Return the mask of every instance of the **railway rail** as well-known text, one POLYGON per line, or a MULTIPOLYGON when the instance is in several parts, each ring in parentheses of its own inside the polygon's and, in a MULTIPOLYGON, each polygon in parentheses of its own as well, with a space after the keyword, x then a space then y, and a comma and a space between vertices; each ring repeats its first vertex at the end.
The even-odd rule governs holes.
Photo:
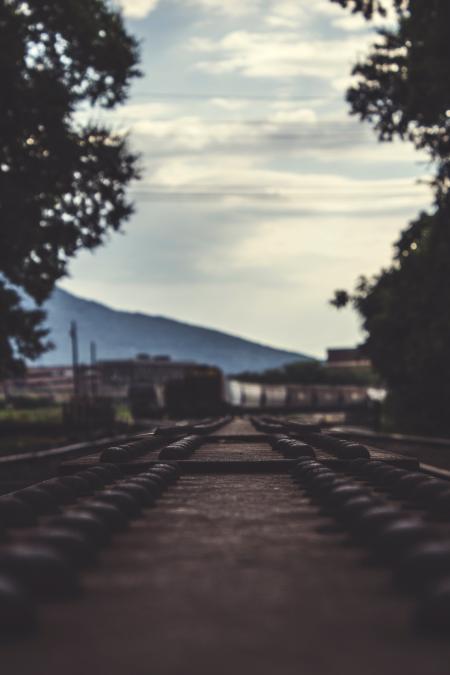
POLYGON ((54 476, 62 462, 70 458, 76 458, 110 446, 110 444, 131 441, 137 437, 137 432, 123 434, 111 435, 100 438, 42 450, 22 452, 0 456, 0 495, 19 487, 54 476))
MULTIPOLYGON (((114 449, 120 448, 121 453, 132 444, 137 447, 157 430, 157 437, 162 444, 166 426, 169 434, 181 427, 180 435, 186 427, 186 422, 169 423, 165 419, 146 423, 149 429, 145 431, 142 422, 139 430, 135 429, 130 432, 107 436, 48 449, 8 454, 0 457, 0 495, 27 485, 53 477, 57 472, 61 463, 70 459, 77 458, 107 449, 111 449, 114 455, 114 449)), ((200 430, 205 421, 197 420, 193 426, 200 426, 200 430)))
POLYGON ((417 458, 424 464, 433 465, 442 469, 450 471, 450 439, 446 438, 432 437, 425 437, 395 433, 381 433, 364 428, 345 425, 341 426, 334 425, 330 430, 331 434, 341 437, 350 438, 358 442, 368 443, 381 449, 396 452, 417 458))
POLYGON ((324 673, 437 675, 448 672, 450 649, 450 474, 443 469, 434 475, 417 459, 330 434, 329 430, 284 419, 260 416, 215 419, 154 429, 151 433, 61 463, 57 477, 0 497, 0 661, 7 674, 89 674, 177 675, 184 673, 230 675, 324 673))

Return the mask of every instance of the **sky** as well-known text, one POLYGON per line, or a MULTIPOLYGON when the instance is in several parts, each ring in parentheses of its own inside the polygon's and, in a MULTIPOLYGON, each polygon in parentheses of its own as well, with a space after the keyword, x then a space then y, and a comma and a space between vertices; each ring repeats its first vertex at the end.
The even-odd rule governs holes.
POLYGON ((338 312, 328 302, 336 288, 352 289, 359 275, 373 275, 390 262, 393 244, 403 227, 433 200, 429 187, 417 181, 430 172, 425 158, 404 142, 379 144, 370 126, 351 116, 344 96, 354 62, 363 58, 375 37, 373 26, 326 0, 119 0, 129 29, 141 41, 143 77, 133 84, 127 103, 111 113, 89 112, 90 119, 106 120, 116 132, 129 130, 131 146, 141 153, 142 179, 129 190, 137 210, 120 234, 113 234, 106 245, 94 253, 82 252, 70 267, 71 276, 60 285, 66 290, 120 309, 162 315, 240 335, 267 344, 323 357, 327 347, 351 346, 362 340, 358 317, 351 309, 338 312))

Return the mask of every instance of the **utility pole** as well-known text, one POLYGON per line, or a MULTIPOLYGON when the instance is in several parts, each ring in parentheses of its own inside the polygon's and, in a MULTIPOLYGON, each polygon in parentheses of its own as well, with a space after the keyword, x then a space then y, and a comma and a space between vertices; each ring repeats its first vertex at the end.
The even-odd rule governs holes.
POLYGON ((78 336, 77 323, 73 320, 70 325, 70 329, 69 334, 71 339, 72 347, 72 363, 73 373, 74 393, 74 397, 78 398, 80 393, 79 388, 79 375, 78 352, 78 336))
POLYGON ((95 341, 90 341, 90 350, 91 372, 91 382, 92 396, 95 398, 97 394, 97 370, 96 366, 97 360, 97 347, 95 341))

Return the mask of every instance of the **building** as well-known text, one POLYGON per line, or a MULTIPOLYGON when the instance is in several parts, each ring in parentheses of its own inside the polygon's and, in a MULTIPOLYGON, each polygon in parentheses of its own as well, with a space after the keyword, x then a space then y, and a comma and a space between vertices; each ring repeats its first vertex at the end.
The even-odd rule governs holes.
POLYGON ((29 367, 23 377, 12 378, 3 382, 3 388, 5 396, 12 399, 17 398, 50 398, 57 402, 68 400, 73 395, 74 389, 74 384, 73 371, 71 366, 42 366, 40 367, 29 367))
MULTIPOLYGON (((152 384, 162 397, 162 391, 168 382, 181 379, 200 366, 192 362, 172 361, 170 357, 165 355, 150 356, 145 354, 140 354, 134 359, 111 360, 99 361, 94 367, 83 365, 78 366, 78 393, 83 396, 97 395, 103 397, 118 399, 127 399, 130 384, 152 384)), ((4 395, 9 398, 49 398, 57 402, 68 401, 75 394, 75 384, 72 366, 41 366, 39 367, 29 367, 23 377, 13 378, 3 383, 4 395)))
POLYGON ((372 366, 371 362, 364 353, 361 345, 355 348, 331 348, 327 350, 327 360, 324 365, 327 367, 338 368, 371 368, 372 366))
POLYGON ((198 368, 198 364, 191 362, 172 361, 170 357, 163 355, 151 356, 144 354, 140 354, 134 359, 111 360, 99 361, 96 366, 99 392, 102 396, 114 398, 126 398, 131 384, 141 384, 150 383, 155 386, 157 391, 161 391, 168 382, 181 379, 190 372, 198 368))

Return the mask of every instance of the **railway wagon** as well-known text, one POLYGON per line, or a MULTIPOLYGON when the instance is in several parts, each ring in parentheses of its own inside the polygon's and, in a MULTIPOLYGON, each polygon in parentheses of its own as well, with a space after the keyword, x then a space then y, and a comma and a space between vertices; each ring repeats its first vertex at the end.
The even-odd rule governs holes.
POLYGON ((131 413, 134 419, 146 419, 159 416, 163 408, 163 404, 158 394, 157 386, 148 382, 137 382, 131 384, 128 390, 128 397, 131 413))
POLYGON ((230 402, 234 405, 237 405, 243 408, 258 408, 261 404, 261 385, 254 383, 236 382, 239 395, 236 395, 236 391, 232 388, 233 397, 230 402))
POLYGON ((167 383, 165 389, 165 409, 170 417, 201 417, 221 414, 226 409, 225 394, 225 385, 223 375, 220 369, 215 367, 200 366, 196 369, 191 371, 182 378, 167 383))
POLYGON ((321 409, 340 408, 345 402, 343 398, 343 386, 330 386, 320 385, 314 387, 313 393, 314 397, 314 403, 316 408, 321 409))
POLYGON ((166 414, 170 417, 200 417, 219 414, 225 409, 226 405, 225 385, 223 375, 219 368, 200 365, 191 368, 181 376, 163 383, 156 383, 149 381, 139 381, 131 384, 128 390, 128 399, 133 417, 140 420, 160 417, 166 414))
POLYGON ((340 387, 341 403, 347 407, 354 407, 361 406, 365 405, 371 400, 367 388, 355 386, 350 386, 349 385, 340 387))
POLYGON ((287 391, 286 386, 282 385, 263 385, 262 388, 260 398, 260 405, 262 408, 267 407, 269 408, 278 407, 282 408, 286 406, 286 399, 287 391))
POLYGON ((296 385, 286 385, 286 407, 294 409, 301 408, 309 409, 313 407, 314 403, 314 393, 311 387, 300 386, 296 385))
POLYGON ((366 407, 370 402, 370 397, 366 387, 342 385, 323 385, 267 384, 249 383, 232 381, 229 389, 231 393, 230 401, 231 405, 240 405, 245 408, 300 410, 336 410, 366 407))

